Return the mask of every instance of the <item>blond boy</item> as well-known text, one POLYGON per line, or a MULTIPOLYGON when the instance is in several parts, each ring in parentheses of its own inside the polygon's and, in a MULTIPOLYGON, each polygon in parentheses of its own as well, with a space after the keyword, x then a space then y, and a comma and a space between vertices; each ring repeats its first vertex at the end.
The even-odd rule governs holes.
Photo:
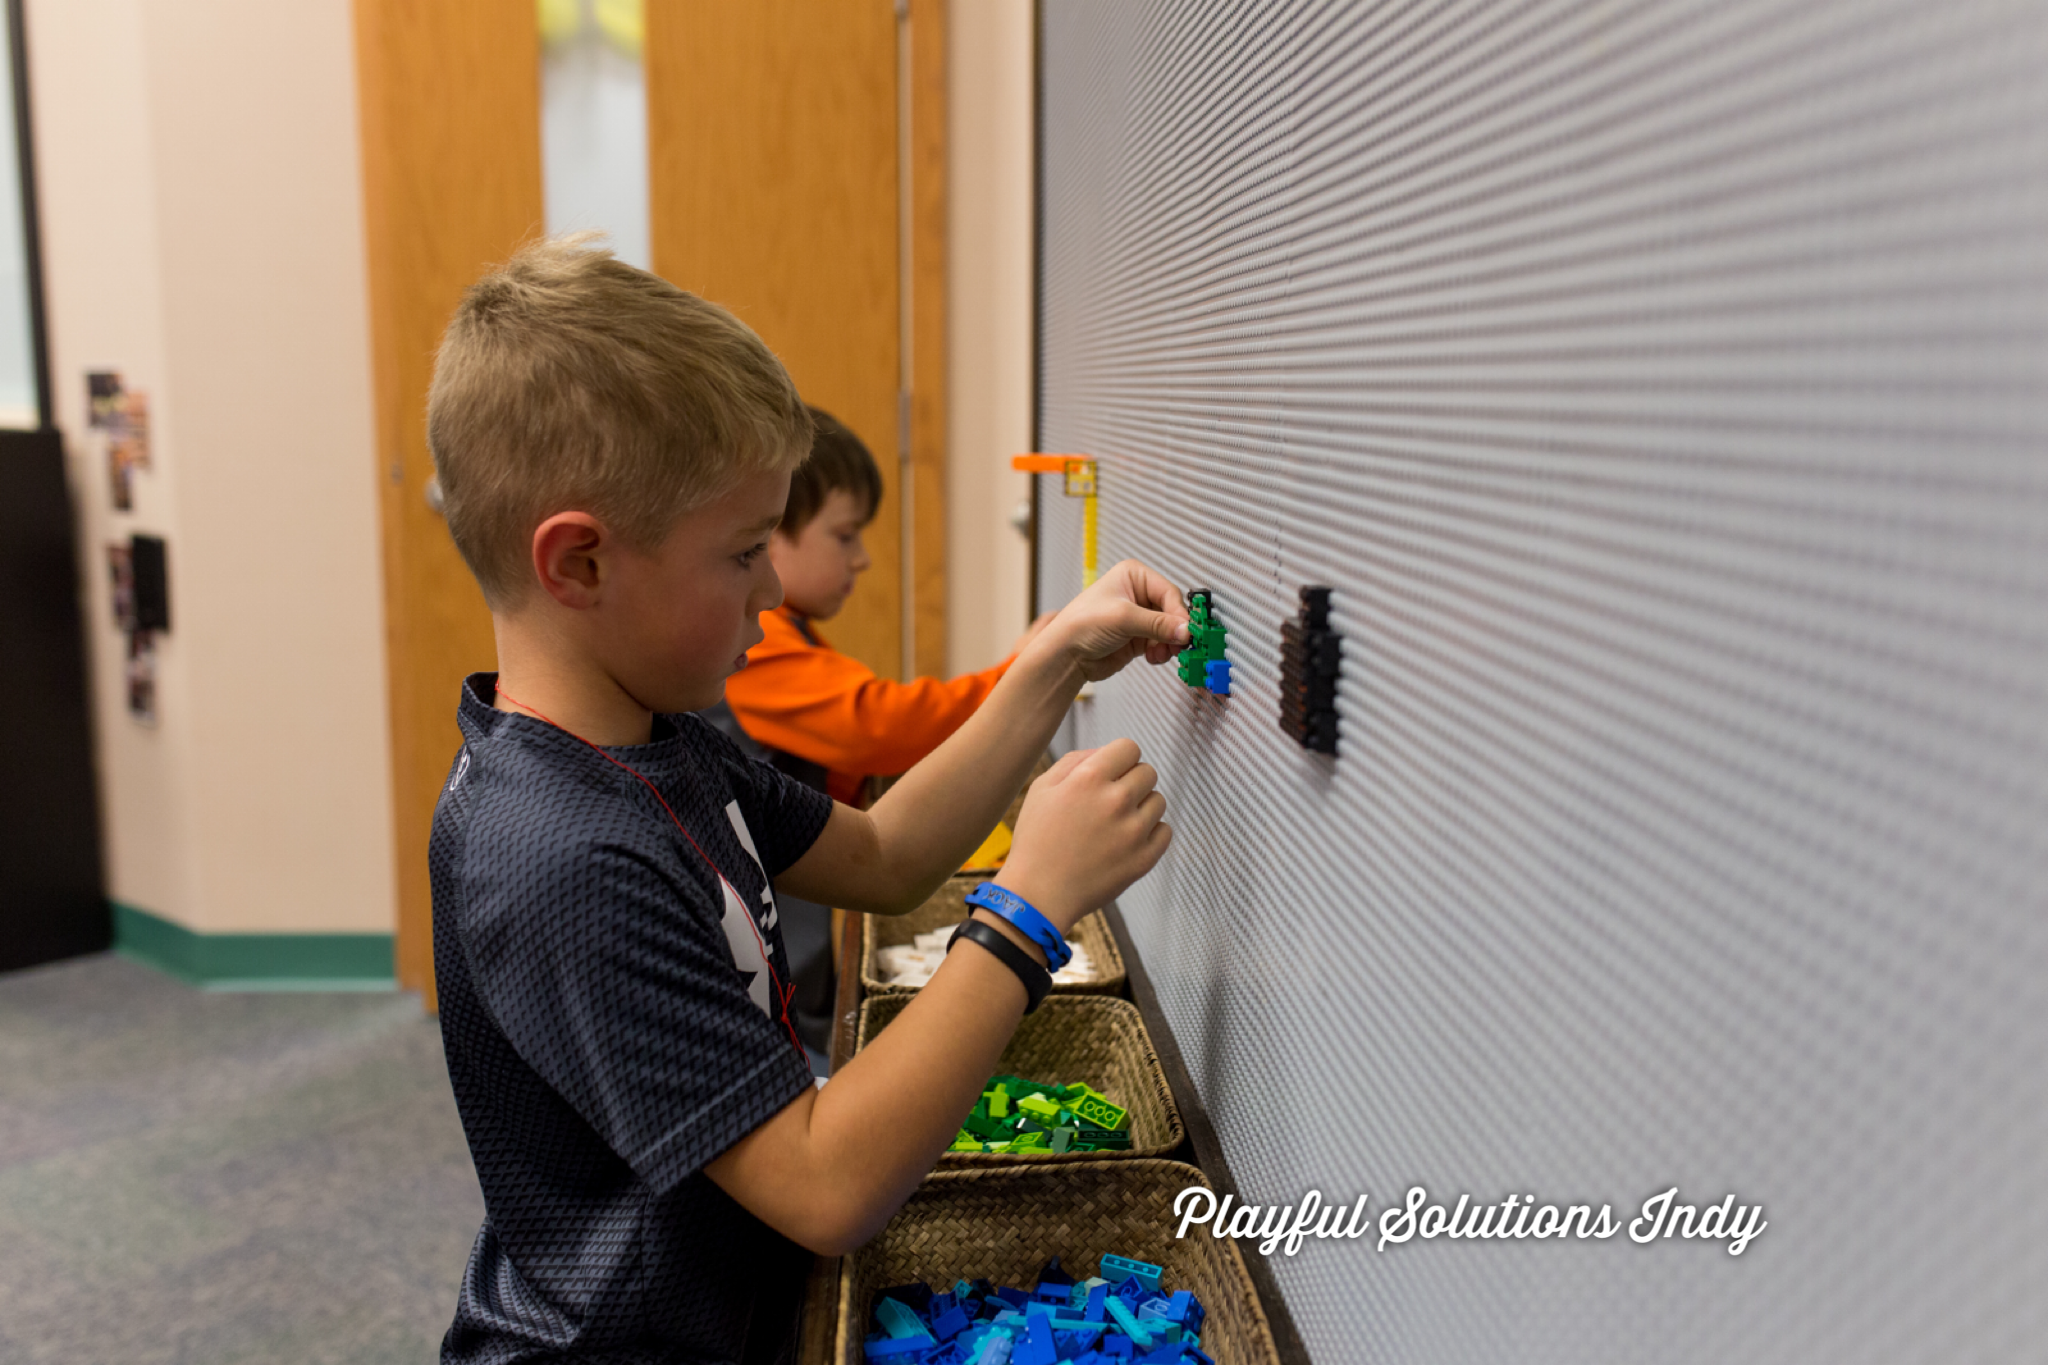
MULTIPOLYGON (((573 240, 532 245, 470 290, 448 330, 437 367, 428 426, 450 528, 493 610, 500 672, 467 679, 458 712, 465 739, 436 814, 432 846, 437 977, 447 1061, 487 1206, 443 1352, 444 1361, 772 1361, 790 1353, 806 1252, 843 1253, 875 1233, 947 1146, 1027 1005, 1043 987, 1045 929, 989 913, 890 1029, 819 1088, 792 1030, 774 892, 884 914, 918 905, 991 827, 1080 686, 1139 657, 1162 664, 1187 637, 1178 592, 1138 564, 1119 564, 1037 636, 979 712, 867 813, 843 806, 742 755, 691 711, 713 704, 782 593, 765 549, 811 427, 787 374, 755 336, 724 311, 573 240)), ((1030 791, 1001 883, 1059 932, 1153 867, 1170 840, 1152 770, 1125 740, 1064 759, 1030 791)))

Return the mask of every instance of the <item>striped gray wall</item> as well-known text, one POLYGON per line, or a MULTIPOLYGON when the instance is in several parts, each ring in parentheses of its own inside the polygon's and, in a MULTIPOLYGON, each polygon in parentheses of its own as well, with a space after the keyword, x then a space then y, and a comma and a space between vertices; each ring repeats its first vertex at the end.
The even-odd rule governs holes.
MULTIPOLYGON (((1122 904, 1247 1198, 1459 1196, 1635 1206, 1674 1183, 1688 1202, 1762 1201, 1771 1226, 1744 1254, 1678 1241, 1313 1243, 1274 1270, 1318 1362, 2038 1360, 2048 1323, 2048 1258, 2036 1225, 2048 1184, 2048 125, 2048 4, 1808 0, 1218 4, 1045 0, 1042 448, 1100 456, 1104 564, 1130 554, 1218 595, 1238 678, 1229 701, 1189 692, 1166 670, 1133 670, 1077 705, 1063 743, 1132 734, 1161 768, 1178 839, 1166 862, 1122 904), (1277 728, 1278 626, 1305 582, 1331 583, 1347 651, 1338 758, 1302 753, 1277 728)), ((1079 507, 1044 481, 1040 593, 1055 605, 1077 588, 1079 507)))

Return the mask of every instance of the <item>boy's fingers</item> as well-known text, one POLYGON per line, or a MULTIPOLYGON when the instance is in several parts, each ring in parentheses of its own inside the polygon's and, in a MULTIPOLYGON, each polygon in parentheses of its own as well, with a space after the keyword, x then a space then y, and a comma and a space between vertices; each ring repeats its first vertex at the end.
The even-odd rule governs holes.
POLYGON ((1116 739, 1094 751, 1086 761, 1087 766, 1105 779, 1113 782, 1121 778, 1140 760, 1140 747, 1127 737, 1116 739))
POLYGON ((1139 762, 1129 769, 1118 779, 1119 785, 1125 787, 1134 801, 1140 801, 1146 794, 1153 793, 1157 785, 1157 772, 1149 763, 1139 762))
POLYGON ((1074 749, 1059 757, 1032 785, 1042 782, 1052 785, 1056 785, 1072 772, 1082 762, 1096 751, 1092 749, 1074 749))
POLYGON ((1138 807, 1138 814, 1150 822, 1161 822, 1166 808, 1166 801, 1163 795, 1155 790, 1148 794, 1138 807))
POLYGON ((1184 605, 1180 592, 1163 576, 1137 560, 1124 560, 1113 568, 1110 576, 1126 588, 1125 596, 1140 606, 1162 610, 1184 622, 1186 618, 1184 605))
POLYGON ((1151 828, 1143 847, 1144 865, 1146 873, 1155 867, 1170 846, 1173 836, 1173 831, 1170 825, 1162 820, 1151 828))
POLYGON ((1139 637, 1164 645, 1185 646, 1190 638, 1189 630, 1184 616, 1178 619, 1163 612, 1144 613, 1149 619, 1139 637))

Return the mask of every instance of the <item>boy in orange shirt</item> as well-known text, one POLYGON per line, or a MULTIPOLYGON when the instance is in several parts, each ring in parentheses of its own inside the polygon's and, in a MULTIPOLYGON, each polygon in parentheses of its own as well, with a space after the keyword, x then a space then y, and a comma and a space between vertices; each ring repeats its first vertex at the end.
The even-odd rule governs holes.
MULTIPOLYGON (((759 617, 765 640, 748 652, 746 668, 728 679, 725 698, 741 729, 775 756, 776 765, 843 802, 856 803, 867 776, 904 773, 958 729, 985 699, 1015 658, 948 680, 926 677, 898 683, 826 644, 813 625, 837 615, 869 560, 861 534, 877 513, 882 491, 879 468, 860 438, 829 414, 811 407, 816 431, 810 456, 793 474, 783 520, 770 539, 769 556, 784 587, 783 604, 759 617)), ((1047 616, 1017 641, 1020 650, 1047 616)))
MULTIPOLYGON (((1016 651, 993 667, 947 680, 926 677, 897 683, 828 645, 813 625, 838 615, 858 576, 872 565, 861 536, 879 510, 881 475, 870 451, 850 429, 820 408, 809 407, 815 430, 810 456, 793 473, 782 522, 769 538, 769 557, 783 586, 783 603, 757 618, 765 639, 747 652, 746 666, 726 682, 726 704, 744 739, 751 739, 777 768, 842 802, 858 805, 867 776, 904 773, 955 732, 981 705, 1016 657, 1016 651)), ((796 1025, 807 1046, 819 1055, 827 1051, 836 973, 830 949, 829 909, 784 896, 781 918, 792 963, 796 1025)), ((1020 651, 1050 616, 1042 616, 1016 644, 1020 651)), ((733 731, 715 709, 706 716, 730 735, 733 731)))

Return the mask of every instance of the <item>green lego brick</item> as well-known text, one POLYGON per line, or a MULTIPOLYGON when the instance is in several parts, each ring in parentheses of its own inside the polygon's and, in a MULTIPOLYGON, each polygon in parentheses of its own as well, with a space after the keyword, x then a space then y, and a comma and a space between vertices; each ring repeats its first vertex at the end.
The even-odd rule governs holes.
POLYGON ((1123 1129, 1128 1123, 1128 1110, 1110 1103, 1098 1096, 1087 1096, 1075 1101, 1073 1105, 1074 1114, 1105 1129, 1116 1131, 1123 1129))
POLYGON ((992 1118, 1006 1118, 1010 1113, 1011 1104, 1007 1087, 998 1083, 986 1099, 987 1111, 992 1118))
POLYGON ((977 1116, 970 1114, 961 1126, 963 1130, 984 1141, 999 1141, 1009 1138, 1013 1132, 1006 1122, 977 1116))
POLYGON ((1049 1125, 1057 1119, 1060 1109, 1059 1105, 1041 1095, 1031 1095, 1018 1100, 1015 1105, 1017 1109, 1042 1123, 1049 1125))

